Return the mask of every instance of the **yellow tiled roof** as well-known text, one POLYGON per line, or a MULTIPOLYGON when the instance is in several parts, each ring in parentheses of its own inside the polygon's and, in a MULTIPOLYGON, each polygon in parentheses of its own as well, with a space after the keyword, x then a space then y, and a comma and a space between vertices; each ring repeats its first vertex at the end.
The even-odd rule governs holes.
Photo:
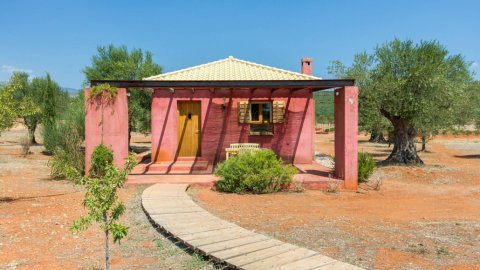
POLYGON ((177 81, 207 81, 246 80, 317 80, 322 78, 316 77, 263 65, 258 64, 242 60, 229 56, 228 58, 200 65, 184 69, 145 78, 144 80, 177 81))

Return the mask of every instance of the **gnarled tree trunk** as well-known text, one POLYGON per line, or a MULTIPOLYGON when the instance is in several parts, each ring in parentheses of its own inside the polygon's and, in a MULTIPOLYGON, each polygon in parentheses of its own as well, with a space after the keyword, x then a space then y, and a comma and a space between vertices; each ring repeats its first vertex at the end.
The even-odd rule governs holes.
POLYGON ((394 128, 394 147, 391 154, 384 162, 388 164, 411 165, 423 165, 424 163, 418 155, 414 141, 416 133, 416 130, 410 125, 408 121, 395 116, 392 116, 382 111, 382 112, 391 122, 394 128))
POLYGON ((32 145, 36 145, 37 143, 35 136, 35 133, 37 125, 36 123, 26 123, 30 140, 32 145))
POLYGON ((35 136, 35 129, 31 130, 30 128, 29 131, 29 135, 31 140, 31 144, 34 145, 38 144, 37 143, 35 136))

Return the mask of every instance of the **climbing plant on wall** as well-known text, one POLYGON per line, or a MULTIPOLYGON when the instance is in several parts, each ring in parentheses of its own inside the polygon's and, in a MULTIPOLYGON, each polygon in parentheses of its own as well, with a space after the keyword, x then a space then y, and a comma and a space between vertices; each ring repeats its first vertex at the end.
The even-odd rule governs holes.
POLYGON ((99 84, 101 85, 96 85, 92 87, 90 91, 89 98, 92 100, 96 98, 100 97, 106 101, 113 101, 116 96, 118 92, 117 88, 109 85, 110 84, 99 84))
POLYGON ((110 104, 114 103, 116 95, 118 94, 118 89, 108 84, 99 84, 101 85, 96 85, 92 87, 89 94, 89 98, 90 102, 100 102, 101 106, 101 141, 103 145, 104 124, 103 126, 104 120, 104 104, 110 104))

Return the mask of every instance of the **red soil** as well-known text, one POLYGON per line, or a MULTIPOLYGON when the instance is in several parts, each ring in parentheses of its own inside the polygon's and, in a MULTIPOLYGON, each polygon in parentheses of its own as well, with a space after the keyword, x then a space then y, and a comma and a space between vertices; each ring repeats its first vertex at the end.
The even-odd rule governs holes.
MULTIPOLYGON (((69 229, 73 221, 85 213, 82 203, 84 192, 79 188, 64 180, 51 180, 49 175, 50 171, 47 165, 49 157, 42 154, 43 146, 34 146, 30 149, 33 153, 25 157, 20 155, 21 150, 17 140, 26 133, 22 126, 3 133, 0 138, 0 269, 103 269, 104 259, 103 234, 98 226, 93 226, 86 231, 77 235, 72 234, 69 229)), ((191 256, 160 235, 150 224, 140 206, 141 188, 131 187, 121 191, 120 196, 128 208, 123 219, 125 224, 130 228, 127 237, 123 239, 121 245, 111 243, 111 269, 191 269, 190 265, 207 265, 191 256)))
MULTIPOLYGON (((435 139, 428 145, 430 152, 419 154, 427 165, 420 167, 378 167, 370 182, 381 180, 382 184, 378 191, 372 189, 370 183, 362 184, 358 192, 343 192, 332 194, 321 191, 307 191, 303 193, 282 193, 266 195, 246 195, 224 194, 207 189, 192 189, 191 194, 199 204, 219 216, 248 228, 270 234, 283 240, 314 249, 326 255, 370 269, 480 269, 480 154, 480 136, 442 136, 435 139)), ((367 137, 362 136, 359 149, 373 154, 377 160, 385 159, 391 149, 388 145, 367 143, 367 137)), ((318 134, 316 143, 317 151, 329 154, 333 153, 333 135, 318 134)))

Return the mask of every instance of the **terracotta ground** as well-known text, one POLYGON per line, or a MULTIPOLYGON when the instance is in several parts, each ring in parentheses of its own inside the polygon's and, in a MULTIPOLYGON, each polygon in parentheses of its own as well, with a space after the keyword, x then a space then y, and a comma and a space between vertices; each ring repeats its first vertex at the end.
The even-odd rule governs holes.
MULTIPOLYGON (((370 269, 480 269, 480 136, 441 136, 436 138, 428 145, 430 152, 419 154, 427 165, 423 167, 383 167, 377 169, 372 179, 383 181, 380 190, 376 191, 366 185, 362 185, 359 193, 343 192, 333 194, 322 191, 307 191, 303 193, 282 193, 271 195, 246 195, 224 194, 205 189, 191 189, 190 193, 199 204, 220 217, 250 229, 262 232, 286 241, 313 249, 337 259, 370 269)), ((359 148, 374 155, 377 160, 383 160, 391 150, 388 145, 368 143, 366 136, 361 136, 359 148)), ((316 150, 333 155, 333 134, 317 135, 316 150)))
MULTIPOLYGON (((42 146, 32 146, 32 154, 25 157, 20 156, 19 138, 25 135, 24 127, 17 127, 12 130, 1 134, 0 139, 0 269, 103 269, 103 236, 98 227, 94 227, 79 235, 73 235, 69 230, 72 221, 84 213, 82 205, 83 192, 66 181, 54 181, 49 178, 48 156, 42 154, 42 146)), ((130 228, 129 234, 120 244, 112 247, 112 269, 209 269, 213 268, 199 257, 190 255, 156 232, 146 218, 140 206, 140 196, 142 188, 131 187, 122 191, 121 196, 128 206, 124 221, 130 228)))

